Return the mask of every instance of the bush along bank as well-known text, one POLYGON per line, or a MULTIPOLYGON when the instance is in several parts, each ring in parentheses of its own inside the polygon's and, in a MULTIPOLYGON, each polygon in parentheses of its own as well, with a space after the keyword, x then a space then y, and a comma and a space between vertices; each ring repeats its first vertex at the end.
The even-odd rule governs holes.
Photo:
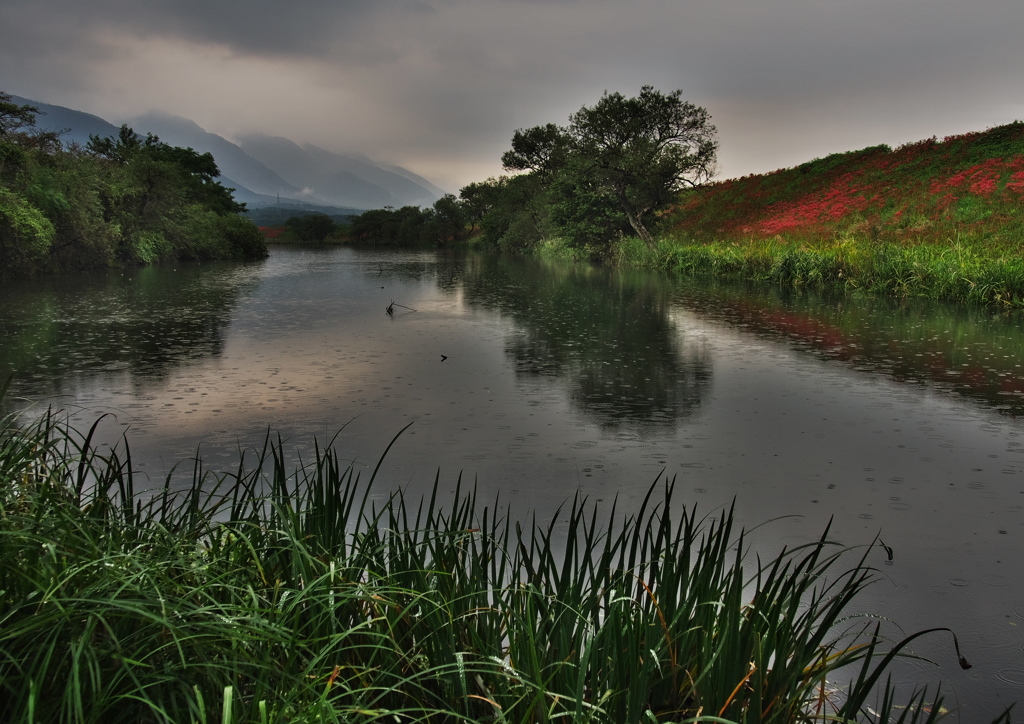
POLYGON ((6 721, 95 722, 553 722, 934 722, 942 710, 938 692, 897 695, 887 679, 888 666, 913 639, 925 634, 949 637, 952 666, 960 651, 948 629, 921 632, 891 644, 877 624, 848 616, 856 596, 872 579, 870 559, 885 554, 878 544, 850 552, 822 539, 763 560, 750 558, 730 510, 708 519, 673 502, 673 484, 656 482, 635 515, 601 514, 581 500, 573 500, 546 525, 514 523, 461 486, 443 502, 436 486, 429 500, 411 503, 396 492, 379 506, 369 501, 380 465, 364 483, 334 450, 317 448, 312 461, 290 474, 281 444, 267 444, 256 458, 229 474, 209 474, 197 460, 189 486, 179 492, 169 478, 161 491, 138 493, 129 451, 98 450, 90 439, 48 416, 20 428, 8 417, 0 433, 0 529, 0 718, 6 721))
POLYGON ((0 278, 85 268, 141 265, 171 260, 258 259, 267 256, 266 242, 256 226, 239 214, 245 209, 217 179, 220 174, 211 154, 167 145, 151 134, 143 138, 124 125, 116 138, 93 137, 85 147, 64 144, 58 134, 36 128, 36 107, 13 103, 10 96, 0 91, 0 278))

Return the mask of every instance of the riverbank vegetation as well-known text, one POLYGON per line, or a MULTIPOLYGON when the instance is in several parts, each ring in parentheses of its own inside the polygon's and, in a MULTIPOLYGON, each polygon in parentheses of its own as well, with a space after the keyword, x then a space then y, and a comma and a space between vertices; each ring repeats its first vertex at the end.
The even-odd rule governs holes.
POLYGON ((1024 306, 1024 123, 1017 122, 984 131, 908 144, 895 149, 880 146, 832 156, 773 173, 725 181, 684 193, 662 216, 662 245, 656 255, 634 244, 626 253, 649 264, 691 272, 736 275, 794 286, 835 287, 896 296, 910 296, 1014 306, 1024 306))
MULTIPOLYGON (((472 721, 477 722, 933 722, 941 715, 937 697, 921 691, 900 700, 886 681, 888 666, 919 633, 893 643, 871 618, 848 617, 857 595, 871 581, 873 557, 887 555, 882 545, 844 551, 826 539, 763 558, 751 556, 729 510, 703 517, 673 501, 672 483, 657 482, 635 514, 601 513, 582 500, 571 501, 548 522, 516 522, 460 484, 449 500, 436 488, 428 501, 406 501, 399 492, 372 503, 380 465, 365 482, 335 450, 320 448, 293 472, 282 444, 269 443, 230 474, 209 473, 197 459, 183 484, 173 473, 157 491, 142 492, 127 445, 113 451, 93 445, 94 428, 82 435, 48 414, 20 426, 9 416, 0 426, 0 717, 7 721, 94 722, 472 721)), ((953 636, 948 655, 953 666, 960 653, 953 636)))
POLYGON ((389 207, 364 211, 360 214, 346 217, 342 223, 324 214, 309 214, 291 217, 282 226, 261 227, 261 231, 271 244, 314 243, 333 244, 349 243, 358 245, 375 246, 379 245, 401 247, 426 246, 442 246, 467 241, 476 230, 471 208, 451 194, 446 194, 437 200, 432 207, 406 206, 397 209, 389 207))
POLYGON ((503 160, 506 170, 520 173, 469 185, 461 190, 462 202, 479 217, 485 243, 499 249, 668 269, 688 273, 760 280, 793 287, 826 288, 1024 307, 1024 123, 1018 121, 984 131, 906 144, 895 149, 883 145, 834 155, 775 172, 710 183, 717 146, 706 111, 682 102, 677 92, 666 96, 646 87, 636 99, 608 93, 595 106, 582 108, 565 128, 552 125, 517 131, 503 160))
POLYGON ((266 253, 265 241, 254 224, 238 215, 244 209, 216 179, 220 175, 212 155, 165 144, 152 134, 143 138, 124 125, 117 138, 94 138, 84 147, 63 143, 58 133, 39 131, 35 124, 37 108, 13 103, 9 95, 0 92, 0 276, 29 275, 40 272, 137 265, 179 259, 262 258, 266 253))
POLYGON ((684 188, 697 186, 712 177, 717 150, 716 131, 706 110, 683 100, 680 91, 664 94, 647 85, 632 99, 617 93, 607 93, 592 107, 583 106, 564 127, 551 124, 515 131, 511 149, 501 157, 505 169, 519 174, 468 185, 459 193, 464 203, 475 210, 488 243, 506 251, 532 250, 554 239, 577 251, 592 255, 607 251, 614 242, 630 234, 653 246, 653 222, 684 188))
POLYGON ((452 194, 446 194, 436 201, 431 208, 424 209, 414 206, 407 206, 396 209, 390 208, 371 210, 353 218, 349 231, 349 239, 354 243, 403 246, 422 245, 440 245, 464 241, 473 233, 474 227, 469 208, 452 194))

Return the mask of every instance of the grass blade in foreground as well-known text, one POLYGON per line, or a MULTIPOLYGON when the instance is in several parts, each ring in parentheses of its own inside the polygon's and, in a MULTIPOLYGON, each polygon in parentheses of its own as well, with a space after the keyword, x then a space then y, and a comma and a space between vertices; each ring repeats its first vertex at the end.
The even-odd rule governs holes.
POLYGON ((513 524, 460 486, 451 500, 407 501, 397 493, 378 509, 369 505, 368 486, 332 449, 316 449, 314 460, 289 474, 282 445, 267 442, 262 453, 230 474, 210 474, 197 462, 189 491, 136 493, 127 452, 103 451, 50 415, 23 429, 7 418, 0 436, 0 720, 39 722, 612 722, 933 722, 923 691, 907 695, 903 709, 888 685, 876 698, 871 692, 892 659, 870 627, 841 628, 855 595, 871 580, 866 551, 858 558, 822 539, 764 562, 746 559, 743 533, 734 529, 732 510, 713 520, 673 503, 673 482, 655 484, 635 516, 602 515, 580 498, 560 511, 558 528, 513 524), (836 671, 860 671, 844 693, 836 693, 836 671), (869 714, 868 700, 883 710, 869 714))

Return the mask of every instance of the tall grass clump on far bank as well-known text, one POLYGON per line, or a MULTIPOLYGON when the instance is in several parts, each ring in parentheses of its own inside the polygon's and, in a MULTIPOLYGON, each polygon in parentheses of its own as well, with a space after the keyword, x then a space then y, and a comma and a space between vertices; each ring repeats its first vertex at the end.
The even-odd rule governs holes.
POLYGON ((698 276, 717 276, 766 282, 787 287, 856 291, 885 296, 927 298, 944 301, 1007 307, 1024 307, 1024 264, 1019 255, 1008 250, 985 248, 974 239, 957 236, 946 245, 926 244, 911 245, 847 238, 811 243, 788 242, 780 238, 752 240, 743 243, 718 241, 660 240, 653 248, 625 238, 614 248, 614 256, 620 264, 662 269, 698 276))
POLYGON ((23 428, 5 419, 0 441, 0 720, 23 722, 616 722, 932 722, 940 708, 920 691, 899 707, 885 678, 888 663, 914 636, 885 651, 878 627, 846 618, 853 599, 872 579, 866 551, 852 557, 826 540, 782 552, 768 561, 749 560, 731 511, 704 518, 674 502, 672 482, 654 485, 636 514, 600 513, 576 498, 547 525, 514 523, 460 485, 451 498, 411 502, 396 493, 380 506, 371 502, 369 486, 331 449, 322 449, 291 474, 281 444, 270 444, 232 473, 214 475, 195 462, 190 486, 176 493, 170 479, 156 492, 138 492, 129 450, 98 449, 90 439, 48 415, 23 428))

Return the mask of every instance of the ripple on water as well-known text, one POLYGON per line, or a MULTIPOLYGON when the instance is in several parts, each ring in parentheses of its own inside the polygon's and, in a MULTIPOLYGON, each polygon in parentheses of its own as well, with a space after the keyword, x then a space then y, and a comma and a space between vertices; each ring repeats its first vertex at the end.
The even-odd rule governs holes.
POLYGON ((1010 584, 1011 580, 1007 577, 999 575, 986 575, 978 578, 979 582, 992 586, 1005 586, 1010 584))
POLYGON ((958 578, 952 578, 954 579, 949 579, 949 583, 954 586, 961 587, 965 587, 970 585, 970 581, 966 579, 958 578))
POLYGON ((997 678, 1006 683, 1018 686, 1024 686, 1024 671, 1017 669, 1004 668, 997 671, 996 676, 997 678))
POLYGON ((933 592, 939 594, 946 594, 950 593, 950 588, 943 586, 931 586, 930 589, 933 592))

